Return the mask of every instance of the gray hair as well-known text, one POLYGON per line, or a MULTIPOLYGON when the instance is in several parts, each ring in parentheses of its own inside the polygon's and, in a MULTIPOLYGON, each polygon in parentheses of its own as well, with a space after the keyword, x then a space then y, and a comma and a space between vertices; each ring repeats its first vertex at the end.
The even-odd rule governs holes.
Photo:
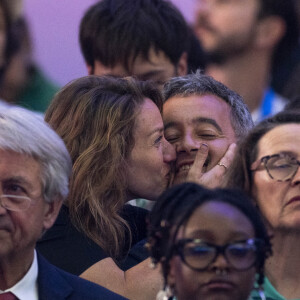
POLYGON ((41 164, 42 176, 41 180, 44 200, 48 202, 52 202, 57 199, 63 200, 67 197, 69 189, 69 178, 71 174, 72 166, 70 156, 63 141, 50 127, 43 119, 42 116, 23 108, 13 106, 6 108, 0 107, 0 149, 13 151, 17 153, 29 155, 35 159, 41 164))
POLYGON ((163 95, 165 103, 170 98, 176 96, 187 97, 193 95, 202 95, 211 94, 216 96, 228 103, 231 108, 230 118, 231 124, 235 132, 236 138, 239 139, 247 134, 249 130, 253 127, 253 121, 250 113, 241 96, 224 85, 211 77, 203 74, 199 70, 195 73, 173 78, 164 85, 163 95))

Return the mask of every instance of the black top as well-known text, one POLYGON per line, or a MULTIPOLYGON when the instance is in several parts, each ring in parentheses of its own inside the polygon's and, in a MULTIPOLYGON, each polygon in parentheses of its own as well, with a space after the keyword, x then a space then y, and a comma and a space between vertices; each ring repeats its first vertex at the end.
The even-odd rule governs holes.
MULTIPOLYGON (((100 260, 104 259, 108 256, 101 247, 90 239, 83 233, 77 230, 71 222, 69 215, 69 211, 67 207, 63 205, 56 221, 52 228, 49 229, 37 243, 36 249, 50 262, 54 265, 66 271, 75 275, 79 275, 91 266, 100 260)), ((127 204, 122 212, 122 216, 128 223, 131 229, 132 237, 132 245, 137 245, 132 247, 128 255, 122 260, 117 262, 122 270, 126 270, 147 258, 149 253, 143 247, 147 234, 146 218, 149 212, 145 209, 127 204)))

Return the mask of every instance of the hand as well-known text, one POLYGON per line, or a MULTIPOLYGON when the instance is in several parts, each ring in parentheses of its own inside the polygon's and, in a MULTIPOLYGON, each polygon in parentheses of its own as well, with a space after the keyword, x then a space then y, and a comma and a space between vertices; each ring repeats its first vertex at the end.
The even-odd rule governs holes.
POLYGON ((220 160, 217 165, 207 172, 204 173, 202 170, 208 154, 208 146, 205 144, 201 144, 196 156, 193 164, 190 169, 187 177, 187 181, 197 183, 202 185, 208 188, 212 188, 221 187, 223 183, 224 179, 224 175, 233 160, 235 154, 236 144, 232 143, 228 148, 224 156, 220 160))

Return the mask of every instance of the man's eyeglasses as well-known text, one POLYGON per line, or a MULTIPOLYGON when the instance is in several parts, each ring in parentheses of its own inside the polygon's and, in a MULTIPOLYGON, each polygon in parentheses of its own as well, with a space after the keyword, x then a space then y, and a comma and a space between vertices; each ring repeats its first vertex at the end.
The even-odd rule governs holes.
POLYGON ((200 239, 183 239, 178 242, 174 248, 176 254, 180 256, 181 260, 192 269, 198 271, 205 271, 217 258, 221 253, 231 267, 237 270, 246 270, 254 266, 257 261, 258 253, 264 244, 262 240, 258 239, 251 239, 227 244, 223 246, 214 245, 214 244, 207 243, 200 239))
POLYGON ((0 198, 0 205, 6 209, 12 211, 20 211, 27 210, 30 206, 32 201, 31 198, 25 196, 7 195, 1 195, 0 198))
POLYGON ((294 177, 298 170, 300 163, 297 159, 286 153, 281 153, 277 154, 262 157, 262 158, 254 162, 251 166, 251 171, 256 171, 260 169, 261 163, 263 166, 266 170, 271 179, 279 181, 286 181, 291 179, 294 177))

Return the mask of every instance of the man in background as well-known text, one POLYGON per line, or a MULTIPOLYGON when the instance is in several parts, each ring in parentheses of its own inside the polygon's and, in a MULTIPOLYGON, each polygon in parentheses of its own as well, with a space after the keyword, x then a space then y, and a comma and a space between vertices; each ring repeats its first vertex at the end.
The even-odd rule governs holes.
POLYGON ((267 116, 282 110, 285 104, 285 99, 276 94, 270 86, 271 78, 271 71, 289 55, 297 44, 299 35, 296 11, 293 0, 227 0, 223 1, 211 0, 198 0, 195 31, 204 49, 209 57, 206 73, 212 76, 240 94, 244 99, 250 110, 254 120, 258 121, 267 116))
POLYGON ((121 76, 135 75, 139 80, 152 80, 162 87, 165 82, 172 77, 176 76, 185 75, 188 71, 188 56, 190 37, 191 32, 182 15, 170 2, 163 0, 105 0, 99 1, 88 9, 83 18, 80 25, 80 42, 81 50, 85 60, 89 74, 100 75, 104 75, 108 74, 112 75, 121 76))

